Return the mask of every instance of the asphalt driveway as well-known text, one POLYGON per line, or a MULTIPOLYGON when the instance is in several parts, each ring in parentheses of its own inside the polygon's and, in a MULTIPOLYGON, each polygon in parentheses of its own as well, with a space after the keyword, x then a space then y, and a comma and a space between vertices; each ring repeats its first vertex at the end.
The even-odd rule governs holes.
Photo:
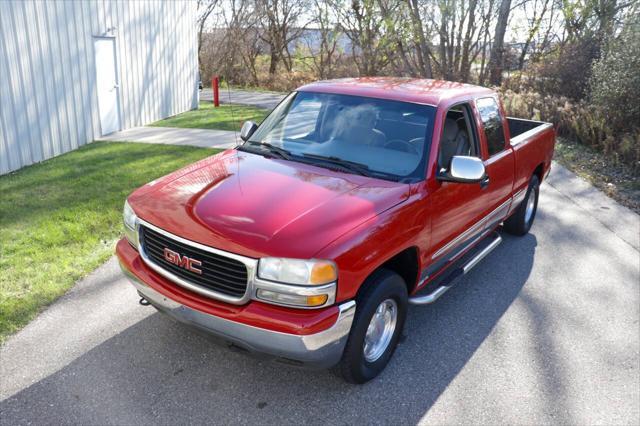
POLYGON ((586 185, 575 184, 556 167, 554 179, 542 186, 539 214, 530 234, 521 238, 505 236, 504 243, 433 306, 411 308, 404 340, 386 371, 378 379, 363 386, 347 385, 329 371, 312 372, 248 357, 213 344, 208 338, 139 304, 134 289, 124 281, 113 258, 0 348, 0 424, 173 424, 196 423, 230 424, 373 423, 400 424, 542 424, 640 424, 640 288, 639 217, 586 185))
MULTIPOLYGON (((251 105, 271 110, 285 97, 286 93, 272 92, 260 92, 232 89, 221 88, 219 94, 219 99, 221 103, 227 103, 251 105)), ((204 88, 200 93, 200 101, 213 101, 213 96, 212 89, 208 88, 204 88)))

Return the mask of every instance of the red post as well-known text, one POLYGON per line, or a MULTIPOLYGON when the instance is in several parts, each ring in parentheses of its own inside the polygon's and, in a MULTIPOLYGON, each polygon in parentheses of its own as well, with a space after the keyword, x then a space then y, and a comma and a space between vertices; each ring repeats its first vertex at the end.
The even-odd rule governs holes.
POLYGON ((215 107, 219 107, 219 77, 215 75, 212 79, 213 98, 213 102, 215 107))

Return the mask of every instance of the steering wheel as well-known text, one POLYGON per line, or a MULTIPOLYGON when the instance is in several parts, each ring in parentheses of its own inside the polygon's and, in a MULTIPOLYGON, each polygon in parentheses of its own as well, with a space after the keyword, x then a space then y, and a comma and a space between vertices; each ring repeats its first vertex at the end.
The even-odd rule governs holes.
POLYGON ((394 139, 385 143, 384 148, 397 150, 399 151, 416 154, 420 154, 419 153, 415 146, 404 140, 398 139, 394 139))

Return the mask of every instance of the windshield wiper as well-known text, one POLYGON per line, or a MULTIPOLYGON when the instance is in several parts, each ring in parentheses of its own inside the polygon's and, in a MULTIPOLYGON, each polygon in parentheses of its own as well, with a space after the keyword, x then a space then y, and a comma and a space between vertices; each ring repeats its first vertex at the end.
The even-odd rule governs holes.
POLYGON ((366 164, 359 163, 346 160, 333 156, 325 156, 314 154, 307 153, 303 153, 303 157, 324 161, 341 167, 348 170, 364 176, 373 177, 371 176, 378 173, 372 172, 366 164))
MULTIPOLYGON (((264 150, 265 149, 270 153, 274 154, 279 157, 286 160, 291 160, 291 154, 288 150, 266 143, 257 142, 253 141, 248 141, 244 144, 237 148, 239 149, 241 148, 245 151, 244 145, 248 144, 252 146, 258 147, 264 150)), ((254 149, 250 151, 255 152, 254 149)))

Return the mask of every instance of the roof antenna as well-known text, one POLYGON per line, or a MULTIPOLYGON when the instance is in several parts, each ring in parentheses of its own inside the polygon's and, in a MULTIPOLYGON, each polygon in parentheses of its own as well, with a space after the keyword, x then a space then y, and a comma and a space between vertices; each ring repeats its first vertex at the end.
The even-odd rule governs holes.
MULTIPOLYGON (((240 144, 235 124, 240 124, 236 122, 232 104, 231 99, 229 82, 224 75, 223 78, 227 86, 228 103, 230 111, 232 117, 232 121, 234 124, 233 128, 236 142, 236 149, 240 144)), ((236 167, 236 172, 239 177, 240 173, 239 160, 236 155, 236 161, 235 159, 236 167)), ((237 179, 238 187, 242 195, 243 193, 241 179, 237 179)))
POLYGON ((236 122, 233 108, 231 100, 230 89, 229 83, 225 76, 223 76, 224 81, 227 87, 228 103, 230 111, 232 117, 232 121, 234 124, 233 128, 235 137, 236 146, 240 146, 238 135, 238 133, 236 129, 236 125, 240 122, 236 122))

